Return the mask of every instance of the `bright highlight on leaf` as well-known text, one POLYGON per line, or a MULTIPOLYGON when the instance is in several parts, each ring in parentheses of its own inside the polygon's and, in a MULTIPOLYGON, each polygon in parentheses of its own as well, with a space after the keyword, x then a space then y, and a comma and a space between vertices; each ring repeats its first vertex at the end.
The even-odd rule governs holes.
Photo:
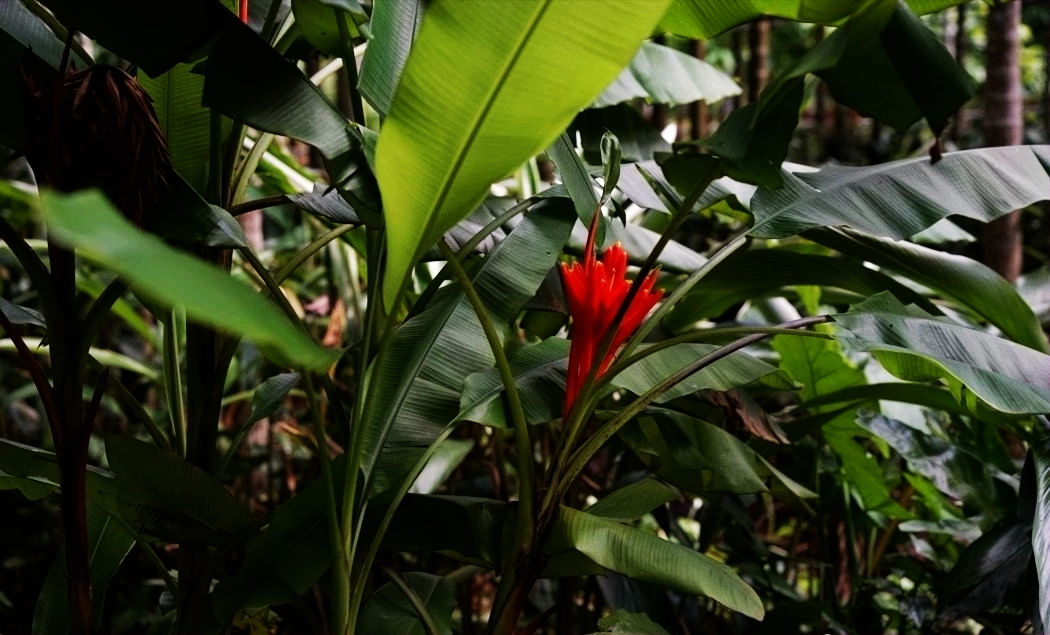
POLYGON ((438 2, 429 7, 380 135, 376 155, 376 172, 383 198, 387 228, 387 267, 382 296, 387 306, 393 303, 421 252, 480 203, 490 185, 546 146, 564 129, 579 110, 589 104, 623 68, 660 19, 670 0, 613 0, 602 2, 580 2, 576 0, 482 0, 467 2, 438 2))

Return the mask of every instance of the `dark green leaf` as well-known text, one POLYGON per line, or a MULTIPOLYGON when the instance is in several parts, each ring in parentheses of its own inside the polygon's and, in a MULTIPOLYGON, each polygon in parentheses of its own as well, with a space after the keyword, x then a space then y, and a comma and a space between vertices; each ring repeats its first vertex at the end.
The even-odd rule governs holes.
POLYGON ((192 55, 224 30, 251 31, 247 27, 240 24, 235 15, 218 2, 211 0, 191 0, 170 4, 160 4, 148 2, 128 2, 124 0, 98 0, 88 3, 77 0, 45 0, 44 4, 50 8, 64 25, 84 33, 97 40, 110 51, 146 70, 152 76, 160 75, 179 62, 189 61, 192 55))
MULTIPOLYGON (((972 259, 906 242, 871 236, 847 228, 837 232, 822 230, 811 232, 814 239, 852 257, 895 271, 957 300, 999 328, 1016 342, 1035 349, 1050 353, 1050 347, 1041 325, 1031 308, 1014 287, 990 268, 972 259)), ((894 290, 894 295, 904 303, 917 302, 894 290)), ((930 307, 917 303, 929 312, 930 307)))
POLYGON ((459 560, 492 569, 499 569, 506 554, 503 544, 505 529, 509 530, 513 521, 513 508, 506 503, 492 499, 455 496, 409 494, 404 497, 384 538, 384 546, 396 551, 441 553, 459 560), (441 523, 421 523, 420 518, 441 518, 441 523))
POLYGON ((1050 196, 1050 178, 1045 167, 1050 160, 1050 149, 1046 146, 1016 146, 947 153, 936 165, 924 158, 903 160, 870 167, 833 167, 807 174, 784 174, 784 186, 778 189, 760 189, 751 200, 755 223, 750 233, 758 237, 777 238, 790 236, 811 228, 846 225, 871 234, 901 239, 909 237, 950 215, 958 215, 983 221, 989 221, 1050 196))
POLYGON ((984 457, 978 456, 947 440, 925 433, 886 416, 869 413, 858 418, 859 425, 885 441, 907 460, 911 469, 926 477, 941 491, 973 507, 993 519, 1000 515, 1003 506, 988 468, 991 463, 984 457))
MULTIPOLYGON (((577 153, 574 144, 567 134, 563 133, 555 141, 547 151, 558 167, 561 180, 574 204, 577 214, 584 224, 588 224, 599 206, 599 197, 596 191, 597 185, 589 173, 587 167, 577 153)), ((604 245, 605 233, 605 223, 599 219, 599 229, 596 238, 596 245, 604 245)))
POLYGON ((814 497, 813 493, 774 468, 749 446, 724 430, 709 423, 670 410, 650 409, 638 421, 626 426, 620 436, 647 466, 663 479, 696 494, 715 492, 753 493, 768 491, 767 480, 776 493, 795 499, 814 497))
POLYGON ((43 328, 46 327, 43 315, 33 309, 14 304, 5 299, 0 296, 0 310, 12 324, 34 326, 43 328))
POLYGON ((1038 580, 1038 613, 1043 624, 1050 624, 1050 422, 1045 415, 1036 418, 1036 433, 1031 449, 1035 472, 1036 488, 1035 511, 1031 536, 1031 543, 1038 580))
MULTIPOLYGON (((656 403, 664 403, 699 390, 710 389, 724 391, 739 387, 779 372, 775 367, 746 353, 738 352, 705 367, 676 385, 656 399, 656 403)), ((708 344, 678 344, 646 357, 624 370, 611 381, 614 385, 625 388, 638 395, 643 394, 671 375, 720 347, 708 344)), ((780 386, 786 388, 793 385, 783 377, 774 377, 780 386)))
POLYGON ((612 132, 620 141, 623 161, 643 161, 652 160, 656 152, 669 152, 672 146, 660 136, 660 132, 634 108, 626 103, 610 107, 584 110, 577 115, 568 131, 571 138, 580 137, 584 158, 588 164, 597 165, 601 163, 600 142, 606 131, 612 132))
POLYGON ((623 609, 617 609, 610 614, 598 620, 598 627, 602 629, 601 633, 618 633, 624 635, 670 635, 667 631, 654 622, 647 615, 640 613, 630 613, 623 609))
POLYGON ((421 572, 407 572, 403 579, 421 601, 439 632, 428 634, 415 609, 398 586, 393 583, 388 583, 379 588, 362 607, 357 630, 364 635, 387 635, 395 632, 401 635, 452 635, 452 614, 456 607, 455 589, 451 582, 443 577, 421 572))
MULTIPOLYGON (((96 627, 101 623, 106 602, 106 592, 110 581, 136 542, 123 527, 97 504, 87 504, 87 540, 94 612, 96 627)), ((34 613, 32 634, 37 635, 50 635, 69 632, 72 625, 72 617, 69 606, 66 555, 64 546, 56 556, 39 593, 34 613)))
MULTIPOLYGON (((863 297, 888 289, 905 302, 918 304, 931 311, 937 311, 936 307, 921 295, 888 276, 851 259, 779 249, 757 249, 735 253, 704 278, 703 282, 680 300, 664 320, 664 325, 677 332, 702 319, 716 319, 733 306, 748 301, 771 295, 776 296, 785 293, 785 289, 797 285, 816 285, 826 288, 842 289, 863 297)), ((845 250, 849 255, 860 255, 845 250)))
POLYGON ((238 28, 226 31, 215 44, 205 64, 204 104, 260 130, 292 137, 313 145, 331 162, 336 164, 335 172, 341 173, 350 153, 358 148, 359 142, 352 132, 348 121, 330 101, 290 62, 283 58, 250 29, 238 28))
MULTIPOLYGON (((264 531, 250 542, 241 567, 236 574, 220 582, 212 593, 212 604, 217 617, 224 623, 229 621, 240 608, 292 602, 313 585, 330 566, 331 553, 327 519, 327 492, 323 480, 317 479, 303 490, 277 507, 272 514, 264 531)), ((332 464, 332 473, 341 474, 345 469, 345 458, 339 457, 332 464)), ((336 497, 341 495, 342 481, 336 479, 336 497)))
POLYGON ((1002 607, 1009 599, 1014 590, 1024 578, 1032 562, 1031 527, 1026 523, 1000 524, 963 550, 956 564, 945 578, 946 583, 942 593, 944 609, 942 615, 946 619, 954 619, 989 609, 1002 607))
POLYGON ((361 220, 354 209, 337 190, 315 186, 315 191, 308 193, 298 193, 286 196, 290 203, 320 218, 336 224, 360 224, 361 220))
MULTIPOLYGON (((428 307, 402 325, 395 333, 388 351, 371 370, 375 398, 366 414, 362 466, 367 473, 374 470, 370 492, 374 494, 396 487, 406 476, 423 452, 447 425, 452 424, 459 409, 459 397, 467 376, 494 365, 490 351, 473 310, 454 285, 436 296, 428 307)), ((530 212, 488 256, 474 279, 474 284, 496 323, 507 323, 534 294, 555 263, 575 219, 565 198, 547 199, 530 212)))
MULTIPOLYGON (((155 459, 149 467, 157 471, 150 478, 151 487, 139 482, 137 474, 118 477, 104 470, 88 467, 86 487, 88 502, 97 505, 137 533, 157 537, 170 542, 185 542, 218 545, 226 544, 233 536, 246 528, 250 519, 225 490, 197 468, 173 455, 166 455, 153 446, 125 438, 124 444, 136 443, 134 453, 140 444, 147 449, 129 461, 134 466, 155 459), (179 495, 169 499, 163 491, 181 488, 179 495), (155 481, 172 478, 168 485, 155 481)), ((0 439, 0 469, 13 476, 33 479, 49 483, 56 488, 59 480, 57 463, 54 454, 0 439)))
MULTIPOLYGON (((19 44, 21 49, 38 57, 51 67, 57 69, 61 62, 65 44, 44 22, 25 7, 21 1, 0 2, 0 31, 4 32, 19 44)), ((74 50, 70 61, 76 68, 83 68, 89 63, 74 50)))
POLYGON ((834 316, 834 320, 843 330, 841 337, 852 346, 869 351, 894 375, 908 380, 948 379, 958 398, 963 398, 960 384, 994 408, 1007 413, 1050 413, 1050 356, 981 331, 935 318, 916 309, 906 308, 887 294, 879 294, 856 306, 848 313, 834 316))
POLYGON ((677 492, 661 482, 652 478, 644 478, 603 496, 600 500, 585 510, 589 514, 622 522, 628 522, 636 520, 649 513, 655 508, 678 498, 677 492))
POLYGON ((213 480, 207 473, 175 455, 164 452, 155 446, 129 437, 111 435, 106 438, 107 457, 122 489, 141 499, 150 501, 153 506, 169 510, 187 516, 189 520, 217 534, 231 536, 245 530, 251 523, 251 517, 230 495, 223 486, 213 480))
POLYGON ((353 50, 353 43, 349 41, 344 42, 341 36, 339 21, 352 39, 362 36, 361 26, 368 22, 368 17, 364 10, 356 0, 292 0, 291 4, 296 24, 310 44, 320 51, 332 56, 340 57, 353 50))
POLYGON ((381 115, 385 115, 389 110, 395 91, 414 39, 422 20, 425 3, 421 0, 380 0, 374 3, 371 25, 373 36, 366 50, 361 66, 359 87, 362 94, 381 115))

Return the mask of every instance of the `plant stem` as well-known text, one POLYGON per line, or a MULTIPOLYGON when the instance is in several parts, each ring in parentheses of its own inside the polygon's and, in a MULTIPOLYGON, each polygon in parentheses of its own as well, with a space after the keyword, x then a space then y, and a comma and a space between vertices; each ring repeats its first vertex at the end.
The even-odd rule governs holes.
POLYGON ((423 625, 427 635, 439 635, 440 631, 430 615, 422 601, 416 593, 397 572, 388 567, 384 566, 381 569, 401 591, 414 609, 423 625))
POLYGON ((363 104, 360 93, 357 88, 358 78, 358 72, 354 50, 349 32, 341 9, 333 8, 338 29, 341 48, 341 56, 343 60, 343 68, 347 77, 347 88, 350 94, 351 112, 351 121, 361 125, 365 123, 363 104))
POLYGON ((532 575, 519 576, 532 570, 530 554, 535 547, 536 526, 535 522, 534 489, 536 481, 532 444, 523 408, 512 371, 499 335, 477 291, 456 256, 444 241, 439 241, 438 245, 447 261, 453 276, 461 286, 481 325, 493 354, 504 388, 514 430, 517 455, 518 487, 518 502, 513 541, 513 556, 501 582, 494 606, 498 626, 511 620, 515 623, 521 608, 508 600, 523 592, 520 587, 532 584, 532 575))
POLYGON ((336 238, 353 229, 354 225, 340 225, 330 230, 321 236, 315 239, 308 245, 294 255, 292 259, 279 269, 273 276, 273 280, 278 284, 282 283, 295 269, 327 244, 336 238))
MULTIPOLYGON (((575 451, 564 470, 554 478, 546 500, 555 503, 559 502, 573 481, 599 449, 628 422, 641 412, 660 395, 681 381, 698 371, 729 355, 769 336, 769 333, 755 333, 741 338, 714 351, 674 373, 639 397, 625 408, 615 417, 603 425, 575 451)), ((815 316, 784 323, 778 326, 782 329, 794 329, 803 328, 828 321, 828 316, 815 316)))

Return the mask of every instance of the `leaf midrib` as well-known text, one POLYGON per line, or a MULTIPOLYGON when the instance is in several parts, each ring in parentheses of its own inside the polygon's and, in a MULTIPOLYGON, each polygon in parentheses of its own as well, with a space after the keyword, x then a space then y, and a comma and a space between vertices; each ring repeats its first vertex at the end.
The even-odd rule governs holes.
MULTIPOLYGON (((543 0, 531 17, 526 28, 518 39, 509 58, 500 71, 497 79, 485 99, 481 108, 469 126, 469 130, 463 142, 453 155, 453 159, 439 191, 428 211, 422 235, 424 239, 430 234, 439 214, 466 159, 469 149, 479 134, 493 106, 533 35, 537 26, 554 0, 543 0)), ((422 244, 416 247, 416 256, 426 246, 422 244)))

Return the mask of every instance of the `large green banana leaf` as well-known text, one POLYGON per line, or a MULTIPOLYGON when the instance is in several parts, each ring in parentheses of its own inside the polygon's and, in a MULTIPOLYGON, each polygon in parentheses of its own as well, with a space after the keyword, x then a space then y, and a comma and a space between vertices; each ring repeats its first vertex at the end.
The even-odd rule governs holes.
POLYGON ((759 188, 751 202, 755 221, 750 233, 756 237, 777 238, 790 236, 811 228, 846 225, 875 235, 897 238, 908 238, 950 215, 959 215, 984 221, 992 220, 1011 211, 1050 197, 1050 178, 1045 167, 1050 160, 1050 146, 1016 146, 972 150, 945 154, 941 161, 932 164, 928 158, 902 160, 869 167, 832 167, 806 174, 785 173, 781 188, 759 188))
POLYGON ((1018 414, 1050 412, 1050 355, 944 319, 938 319, 913 307, 905 307, 890 295, 881 293, 853 307, 850 312, 832 316, 842 330, 839 337, 854 347, 869 351, 894 375, 911 380, 945 379, 955 392, 958 399, 968 402, 975 396, 999 411, 1018 414))
POLYGON ((413 264, 427 247, 480 203, 491 183, 549 144, 568 125, 579 109, 588 104, 627 64, 643 39, 648 36, 668 5, 668 0, 612 0, 596 3, 567 0, 519 0, 508 2, 438 2, 428 8, 379 138, 376 153, 376 173, 382 193, 387 225, 387 266, 383 289, 384 302, 392 304, 405 284, 413 264))
MULTIPOLYGON (((739 24, 750 21, 763 15, 819 24, 832 24, 846 17, 865 3, 855 0, 675 0, 660 23, 660 29, 674 34, 692 38, 707 39, 739 24)), ((912 11, 919 14, 932 12, 960 3, 966 0, 908 0, 907 4, 912 11)))

